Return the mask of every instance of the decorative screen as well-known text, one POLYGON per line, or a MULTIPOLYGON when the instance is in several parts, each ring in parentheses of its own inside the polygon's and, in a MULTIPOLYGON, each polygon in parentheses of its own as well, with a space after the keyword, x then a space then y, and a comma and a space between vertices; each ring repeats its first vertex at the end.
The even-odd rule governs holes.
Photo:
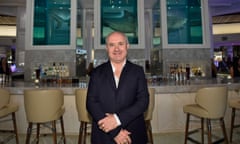
POLYGON ((71 19, 70 10, 70 0, 63 0, 59 1, 53 0, 35 0, 34 3, 34 9, 33 30, 33 45, 69 45, 70 43, 70 17, 71 19))
POLYGON ((202 44, 203 42, 202 27, 202 16, 201 11, 202 9, 201 4, 201 0, 180 0, 182 1, 176 0, 167 0, 167 20, 168 44, 202 44))
POLYGON ((137 44, 139 43, 138 34, 138 15, 137 4, 137 0, 101 0, 101 44, 105 44, 105 39, 107 35, 113 31, 120 31, 124 33, 128 36, 129 43, 132 44, 137 44))

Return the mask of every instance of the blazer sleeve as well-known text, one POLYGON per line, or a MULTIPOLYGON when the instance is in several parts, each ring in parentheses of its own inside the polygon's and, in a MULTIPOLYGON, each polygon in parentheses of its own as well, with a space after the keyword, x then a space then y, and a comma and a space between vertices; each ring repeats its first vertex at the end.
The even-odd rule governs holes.
POLYGON ((94 70, 91 75, 90 80, 88 87, 87 98, 86 106, 88 111, 91 115, 94 121, 95 120, 97 122, 101 119, 105 117, 105 114, 103 110, 101 110, 101 106, 99 104, 99 98, 97 92, 98 94, 97 89, 98 85, 95 82, 97 78, 97 76, 94 72, 94 70))

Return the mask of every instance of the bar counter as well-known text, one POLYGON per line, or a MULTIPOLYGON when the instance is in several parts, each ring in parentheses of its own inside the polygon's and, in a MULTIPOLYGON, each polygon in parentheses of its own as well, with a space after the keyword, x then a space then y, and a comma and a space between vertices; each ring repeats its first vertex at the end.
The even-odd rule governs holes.
MULTIPOLYGON (((154 87, 156 91, 155 98, 155 104, 152 123, 153 133, 178 132, 183 132, 185 129, 185 120, 186 116, 183 112, 182 108, 184 105, 194 103, 195 94, 197 90, 203 87, 222 86, 227 86, 229 91, 228 94, 229 99, 239 98, 240 79, 226 79, 218 78, 216 79, 195 79, 188 82, 182 83, 171 81, 161 80, 157 82, 153 82, 149 83, 149 87, 154 87)), ((79 129, 79 125, 75 103, 75 98, 74 93, 76 89, 81 88, 87 87, 87 83, 79 81, 79 83, 69 84, 51 84, 53 83, 36 84, 32 82, 14 82, 1 86, 6 88, 10 91, 12 98, 12 102, 19 104, 19 110, 16 115, 19 133, 26 133, 27 125, 24 108, 23 93, 24 89, 41 88, 45 88, 49 89, 54 88, 59 88, 63 90, 65 95, 64 102, 66 109, 64 116, 65 129, 67 134, 78 134, 79 129)), ((225 116, 226 128, 230 127, 230 110, 228 107, 225 116)), ((198 125, 194 125, 193 127, 198 127, 198 125)), ((6 128, 9 125, 5 125, 6 128)))

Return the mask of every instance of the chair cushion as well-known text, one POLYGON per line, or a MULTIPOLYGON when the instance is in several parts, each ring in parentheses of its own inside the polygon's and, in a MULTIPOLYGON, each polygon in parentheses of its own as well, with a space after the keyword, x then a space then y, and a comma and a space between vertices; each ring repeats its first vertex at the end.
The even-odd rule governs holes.
POLYGON ((240 109, 240 99, 233 99, 235 100, 230 100, 229 102, 229 106, 237 109, 240 109))
POLYGON ((50 122, 56 120, 58 120, 65 112, 65 108, 63 105, 61 108, 56 111, 57 112, 52 115, 45 116, 41 114, 42 115, 37 115, 37 114, 30 116, 27 117, 27 120, 30 122, 37 123, 41 123, 50 122))
POLYGON ((207 118, 209 115, 209 113, 204 109, 198 105, 196 104, 191 104, 183 106, 183 109, 184 113, 188 113, 192 115, 194 115, 200 117, 207 118))
POLYGON ((19 107, 18 106, 18 105, 13 104, 9 104, 7 105, 0 110, 0 118, 3 117, 4 117, 12 113, 17 111, 19 107))
POLYGON ((2 109, 5 105, 9 104, 10 99, 10 95, 8 91, 6 89, 0 88, 0 95, 1 93, 0 98, 0 109, 2 109))

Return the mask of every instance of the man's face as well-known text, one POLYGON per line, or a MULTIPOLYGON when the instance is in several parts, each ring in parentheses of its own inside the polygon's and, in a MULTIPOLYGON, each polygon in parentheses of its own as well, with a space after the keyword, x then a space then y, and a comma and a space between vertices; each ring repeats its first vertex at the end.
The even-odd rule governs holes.
POLYGON ((126 40, 124 36, 120 33, 114 33, 110 35, 107 42, 106 47, 107 52, 111 62, 115 63, 119 63, 123 62, 126 58, 127 54, 127 50, 129 47, 129 45, 126 40))

